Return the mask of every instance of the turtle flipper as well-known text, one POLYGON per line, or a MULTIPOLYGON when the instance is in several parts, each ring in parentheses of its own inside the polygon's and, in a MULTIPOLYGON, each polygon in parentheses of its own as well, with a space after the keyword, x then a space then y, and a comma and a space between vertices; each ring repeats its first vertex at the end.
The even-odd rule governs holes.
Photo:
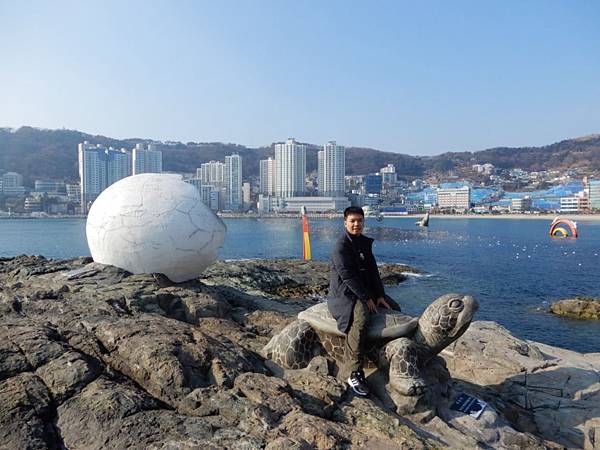
POLYGON ((419 353, 417 344, 410 339, 402 337, 394 340, 387 344, 384 349, 384 356, 389 365, 389 379, 391 387, 401 394, 409 396, 416 396, 424 394, 426 387, 426 383, 420 375, 419 362, 419 353))
POLYGON ((300 369, 306 367, 313 357, 315 345, 317 341, 317 337, 315 332, 307 322, 303 320, 296 320, 288 325, 279 333, 274 336, 264 348, 261 353, 265 357, 273 361, 286 369, 300 369))

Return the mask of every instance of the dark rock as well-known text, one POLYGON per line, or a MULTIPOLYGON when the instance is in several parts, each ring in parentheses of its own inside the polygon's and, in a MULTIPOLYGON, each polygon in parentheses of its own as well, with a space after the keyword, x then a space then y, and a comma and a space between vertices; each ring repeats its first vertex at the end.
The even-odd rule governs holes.
POLYGON ((279 378, 273 377, 268 377, 264 375, 255 373, 246 373, 237 377, 235 381, 235 387, 248 399, 265 407, 269 412, 269 419, 276 422, 280 417, 285 415, 295 408, 299 408, 299 404, 292 398, 289 392, 289 387, 285 381, 279 378))
POLYGON ((600 320, 600 300, 587 297, 577 297, 574 299, 566 299, 553 303, 550 307, 550 311, 554 314, 577 319, 600 320))
POLYGON ((36 373, 44 383, 50 391, 55 401, 61 402, 68 398, 92 381, 102 372, 97 362, 90 359, 77 352, 68 351, 37 369, 36 373))
MULTIPOLYGON (((217 262, 207 269, 201 276, 201 280, 215 284, 226 285, 247 291, 264 293, 286 298, 324 298, 327 294, 329 283, 329 263, 319 261, 286 260, 247 260, 236 262, 217 262)), ((405 280, 405 272, 419 273, 416 269, 404 265, 388 264, 383 264, 378 267, 384 284, 397 284, 405 280)))
POLYGON ((131 448, 181 448, 186 445, 196 448, 209 448, 213 434, 212 426, 204 419, 197 417, 189 417, 164 408, 162 404, 143 391, 128 383, 118 383, 105 379, 98 379, 79 394, 59 407, 57 425, 66 447, 76 449, 131 448))
POLYGON ((26 372, 0 382, 0 447, 8 449, 46 449, 58 447, 58 441, 52 425, 52 419, 51 396, 43 382, 36 375, 26 372))

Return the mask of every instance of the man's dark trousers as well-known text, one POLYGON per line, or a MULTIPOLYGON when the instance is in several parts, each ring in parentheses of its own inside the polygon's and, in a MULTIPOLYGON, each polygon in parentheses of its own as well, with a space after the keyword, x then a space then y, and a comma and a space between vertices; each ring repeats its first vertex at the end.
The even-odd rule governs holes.
POLYGON ((367 327, 369 319, 369 312, 366 306, 362 301, 356 300, 353 312, 353 316, 351 324, 346 334, 344 350, 344 360, 342 370, 342 379, 347 378, 352 372, 360 370, 363 364, 365 346, 367 331, 367 327))

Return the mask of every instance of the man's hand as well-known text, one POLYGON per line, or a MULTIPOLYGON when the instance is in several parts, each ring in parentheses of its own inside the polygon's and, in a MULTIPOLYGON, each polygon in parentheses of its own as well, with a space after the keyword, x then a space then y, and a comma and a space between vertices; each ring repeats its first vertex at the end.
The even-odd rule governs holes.
POLYGON ((378 307, 382 306, 388 309, 391 309, 391 307, 386 301, 384 297, 378 297, 376 301, 376 306, 378 307))
POLYGON ((377 307, 384 307, 388 309, 391 309, 390 305, 387 303, 383 297, 378 297, 375 302, 371 299, 367 299, 366 305, 368 309, 371 313, 377 313, 377 307))
POLYGON ((371 313, 375 313, 377 312, 377 308, 375 302, 371 299, 369 299, 366 301, 366 305, 368 309, 371 313))

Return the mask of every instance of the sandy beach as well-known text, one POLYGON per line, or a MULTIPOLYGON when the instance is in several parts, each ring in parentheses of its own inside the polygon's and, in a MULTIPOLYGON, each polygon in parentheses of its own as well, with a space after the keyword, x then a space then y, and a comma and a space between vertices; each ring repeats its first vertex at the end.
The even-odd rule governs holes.
MULTIPOLYGON (((551 221, 558 217, 569 219, 576 221, 600 221, 600 214, 454 214, 444 214, 440 215, 430 215, 430 220, 441 219, 496 219, 519 220, 540 220, 551 221)), ((422 217, 423 213, 419 215, 411 215, 408 217, 422 217)))
MULTIPOLYGON (((496 219, 519 220, 547 220, 551 221, 558 217, 565 219, 569 219, 577 221, 600 221, 600 214, 437 214, 435 215, 430 215, 430 219, 496 219)), ((414 214, 407 217, 422 217, 424 214, 414 214)))

